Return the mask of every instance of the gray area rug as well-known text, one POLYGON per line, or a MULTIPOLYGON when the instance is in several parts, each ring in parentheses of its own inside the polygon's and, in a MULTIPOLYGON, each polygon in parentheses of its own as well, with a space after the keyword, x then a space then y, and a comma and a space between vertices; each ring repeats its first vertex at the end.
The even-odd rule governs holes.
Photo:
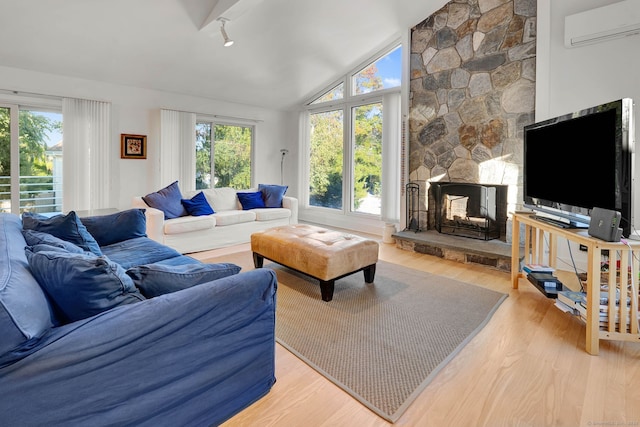
MULTIPOLYGON (((507 295, 447 278, 379 261, 374 283, 367 285, 361 272, 336 281, 333 301, 322 302, 318 281, 273 263, 264 266, 276 270, 279 281, 276 316, 276 336, 279 343, 384 419, 395 422, 442 368, 480 331, 507 295)), ((218 261, 234 262, 248 270, 249 252, 207 261, 212 262, 218 261)))

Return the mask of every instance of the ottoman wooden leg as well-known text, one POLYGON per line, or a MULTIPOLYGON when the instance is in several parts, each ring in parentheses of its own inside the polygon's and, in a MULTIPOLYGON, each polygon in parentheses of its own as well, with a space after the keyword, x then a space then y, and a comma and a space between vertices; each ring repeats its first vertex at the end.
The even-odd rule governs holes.
POLYGON ((326 281, 320 280, 320 283, 322 300, 327 302, 332 300, 334 289, 335 280, 326 281))
POLYGON ((367 283, 373 283, 374 281, 376 268, 376 264, 373 264, 363 269, 365 281, 367 283))
POLYGON ((262 268, 263 266, 264 257, 255 252, 253 252, 253 259, 255 268, 262 268))

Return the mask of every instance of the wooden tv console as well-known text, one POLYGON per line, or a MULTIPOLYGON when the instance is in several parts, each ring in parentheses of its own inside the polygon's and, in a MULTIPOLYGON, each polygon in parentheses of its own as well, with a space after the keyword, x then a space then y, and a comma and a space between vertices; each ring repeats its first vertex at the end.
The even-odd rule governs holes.
POLYGON ((587 247, 588 264, 587 279, 584 289, 587 294, 586 351, 594 356, 599 353, 599 339, 640 342, 639 319, 638 310, 639 298, 638 287, 640 267, 640 241, 631 241, 627 244, 620 242, 608 242, 589 236, 586 230, 560 228, 538 219, 531 213, 514 213, 512 217, 512 253, 511 276, 513 288, 517 290, 519 279, 527 277, 520 270, 520 262, 546 264, 556 268, 558 236, 587 247), (602 327, 600 320, 600 298, 593 298, 594 291, 601 288, 601 275, 606 282, 617 284, 608 288, 608 320, 602 327), (620 268, 610 268, 606 274, 601 271, 602 251, 609 253, 609 265, 620 268), (617 291, 621 297, 619 301, 624 302, 623 296, 629 295, 629 305, 615 303, 617 291), (524 231, 524 254, 520 254, 520 241, 521 225, 524 231), (615 313, 619 319, 618 323, 611 313, 615 313), (545 258, 545 247, 549 252, 545 258))

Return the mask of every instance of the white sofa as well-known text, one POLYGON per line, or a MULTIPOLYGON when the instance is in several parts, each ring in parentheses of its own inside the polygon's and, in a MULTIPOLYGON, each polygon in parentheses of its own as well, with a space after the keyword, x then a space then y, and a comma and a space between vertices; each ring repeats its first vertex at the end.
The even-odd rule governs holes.
POLYGON ((190 198, 202 191, 215 213, 211 215, 197 216, 185 216, 165 220, 163 211, 148 206, 140 196, 134 196, 132 204, 134 208, 144 208, 147 222, 147 234, 150 238, 175 249, 181 253, 189 253, 219 248, 249 242, 252 233, 273 227, 298 223, 298 200, 292 197, 284 196, 281 208, 261 208, 244 211, 236 195, 237 191, 258 191, 254 190, 237 190, 230 188, 216 188, 193 191, 184 191, 182 195, 185 199, 190 198))

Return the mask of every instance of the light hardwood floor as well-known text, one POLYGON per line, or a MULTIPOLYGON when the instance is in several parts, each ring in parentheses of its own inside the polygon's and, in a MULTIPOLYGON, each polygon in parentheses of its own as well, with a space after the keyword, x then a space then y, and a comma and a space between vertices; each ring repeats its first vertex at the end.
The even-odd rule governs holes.
MULTIPOLYGON (((436 377, 394 425, 403 426, 640 426, 640 343, 600 342, 600 356, 592 356, 585 352, 585 326, 580 320, 562 312, 530 284, 521 279, 519 290, 511 289, 509 275, 489 268, 458 263, 398 249, 394 245, 380 243, 380 258, 386 261, 452 278, 509 294, 490 321, 436 377)), ((387 426, 392 425, 374 414, 328 380, 277 344, 276 353, 276 383, 269 394, 225 423, 225 427, 248 426, 387 426)), ((235 247, 193 255, 201 259, 249 249, 248 244, 235 247)))

